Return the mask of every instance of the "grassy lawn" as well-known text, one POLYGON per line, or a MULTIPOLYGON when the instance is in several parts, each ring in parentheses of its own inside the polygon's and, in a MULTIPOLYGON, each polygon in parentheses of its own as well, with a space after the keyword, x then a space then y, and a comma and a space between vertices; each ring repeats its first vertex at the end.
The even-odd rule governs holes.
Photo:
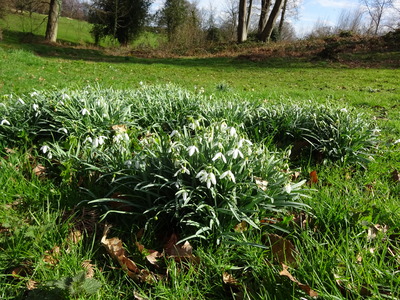
MULTIPOLYGON (((400 295, 399 269, 400 265, 400 114, 400 71, 390 68, 357 68, 338 63, 291 58, 274 58, 258 62, 232 57, 144 59, 131 56, 110 55, 100 49, 21 42, 15 31, 19 21, 26 32, 42 33, 41 29, 14 15, 9 17, 0 48, 0 195, 0 299, 386 299, 398 299, 400 295), (184 247, 177 240, 190 238, 184 247), (108 233, 106 223, 113 225, 108 233)), ((79 28, 60 32, 61 39, 72 44, 90 43, 90 36, 76 37, 74 30, 87 31, 86 24, 72 23, 79 28)), ((398 57, 398 53, 385 53, 386 57, 398 57)))

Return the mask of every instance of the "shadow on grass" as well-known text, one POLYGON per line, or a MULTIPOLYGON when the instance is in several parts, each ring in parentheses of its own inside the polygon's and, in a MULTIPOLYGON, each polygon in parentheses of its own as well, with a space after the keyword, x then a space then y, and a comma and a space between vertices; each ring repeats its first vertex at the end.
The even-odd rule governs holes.
POLYGON ((60 39, 58 44, 50 44, 45 42, 43 37, 30 33, 23 33, 4 29, 3 34, 4 39, 0 44, 3 48, 16 48, 31 52, 41 57, 58 58, 68 60, 80 60, 96 62, 119 63, 148 64, 165 64, 192 67, 221 68, 263 68, 267 67, 272 68, 311 68, 322 64, 318 63, 311 63, 304 59, 294 58, 270 58, 267 60, 259 62, 254 62, 246 59, 234 57, 179 58, 148 58, 136 57, 134 52, 128 53, 128 55, 110 55, 105 53, 104 49, 93 45, 88 45, 86 48, 82 45, 71 43, 60 39))
POLYGON ((45 42, 43 37, 30 33, 25 33, 7 30, 3 30, 4 41, 1 43, 4 48, 17 48, 32 52, 42 57, 54 58, 58 58, 66 60, 79 60, 97 62, 142 64, 146 65, 157 64, 171 65, 185 67, 224 69, 234 68, 238 69, 261 68, 272 68, 301 69, 310 68, 331 68, 346 67, 355 68, 359 67, 364 68, 396 68, 400 66, 400 52, 388 53, 346 54, 340 63, 333 63, 328 60, 324 60, 317 57, 266 57, 261 60, 253 61, 245 56, 233 57, 175 58, 151 58, 135 57, 135 52, 126 52, 128 55, 111 55, 106 53, 103 48, 92 45, 83 46, 82 44, 76 44, 60 39, 58 44, 50 44, 45 42))

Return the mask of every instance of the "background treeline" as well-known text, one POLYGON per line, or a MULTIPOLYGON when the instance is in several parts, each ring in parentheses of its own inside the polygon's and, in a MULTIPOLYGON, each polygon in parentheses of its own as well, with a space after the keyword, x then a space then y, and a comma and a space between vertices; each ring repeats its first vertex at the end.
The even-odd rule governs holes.
MULTIPOLYGON (((159 6, 154 5, 153 0, 96 0, 90 1, 80 0, 3 0, 0 3, 0 16, 4 17, 8 13, 37 13, 47 15, 43 22, 47 23, 45 38, 52 43, 57 41, 58 20, 60 16, 86 21, 92 25, 91 33, 97 46, 103 40, 110 39, 122 46, 126 46, 140 38, 143 32, 150 32, 158 38, 157 44, 167 45, 174 48, 184 47, 189 48, 218 43, 254 41, 266 42, 283 41, 292 41, 298 38, 293 21, 300 18, 299 11, 303 4, 301 0, 224 0, 224 6, 223 10, 217 10, 211 2, 207 9, 201 8, 198 2, 186 0, 166 0, 159 6)), ((351 35, 358 35, 379 36, 398 29, 400 25, 400 9, 394 0, 360 0, 359 7, 353 10, 343 10, 334 26, 323 19, 318 20, 304 38, 324 38, 346 32, 351 35)))

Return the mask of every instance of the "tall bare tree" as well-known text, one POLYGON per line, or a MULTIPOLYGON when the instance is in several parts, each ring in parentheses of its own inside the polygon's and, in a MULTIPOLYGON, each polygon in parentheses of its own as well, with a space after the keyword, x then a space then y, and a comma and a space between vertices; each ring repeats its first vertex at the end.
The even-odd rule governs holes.
POLYGON ((58 27, 58 22, 60 14, 62 2, 62 0, 51 0, 49 9, 47 26, 45 36, 45 40, 49 42, 53 42, 55 43, 57 39, 58 27))
POLYGON ((361 0, 361 2, 366 8, 368 14, 371 20, 370 25, 370 32, 375 35, 379 35, 378 34, 382 26, 382 22, 386 11, 393 6, 393 4, 392 0, 361 0))
POLYGON ((237 31, 238 36, 237 40, 239 43, 243 42, 247 40, 247 1, 245 0, 240 0, 239 3, 239 8, 238 27, 238 33, 237 31))
POLYGON ((282 9, 283 4, 283 0, 276 0, 274 4, 271 12, 269 15, 266 25, 261 34, 261 42, 265 42, 269 41, 277 19, 281 9, 282 9))

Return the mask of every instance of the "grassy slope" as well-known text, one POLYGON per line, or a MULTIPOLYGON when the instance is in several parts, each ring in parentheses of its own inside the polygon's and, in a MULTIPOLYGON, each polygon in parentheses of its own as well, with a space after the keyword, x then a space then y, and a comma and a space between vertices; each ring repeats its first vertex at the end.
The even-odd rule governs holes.
MULTIPOLYGON (((292 271, 299 280, 309 284, 321 294, 324 299, 339 299, 343 297, 332 274, 339 276, 342 285, 347 287, 347 298, 359 298, 361 286, 372 289, 376 299, 381 299, 383 293, 379 289, 379 282, 391 282, 391 292, 398 296, 400 292, 396 269, 396 259, 387 254, 389 247, 398 257, 399 250, 384 239, 380 245, 373 241, 366 243, 367 228, 358 222, 363 219, 376 224, 388 224, 391 234, 398 234, 400 229, 398 204, 399 188, 391 179, 390 172, 400 168, 399 144, 393 146, 392 141, 400 138, 400 91, 398 87, 400 75, 397 69, 352 69, 335 64, 274 60, 257 63, 227 58, 187 59, 143 59, 106 56, 94 50, 60 48, 41 45, 21 45, 42 55, 40 57, 20 50, 0 50, 0 94, 28 93, 36 89, 52 89, 66 87, 79 87, 98 83, 105 87, 124 88, 138 87, 140 81, 150 84, 176 83, 190 90, 203 87, 206 93, 215 97, 227 97, 235 95, 239 98, 284 101, 289 99, 348 104, 365 110, 377 119, 383 130, 383 148, 367 172, 349 176, 352 170, 320 166, 306 166, 305 173, 317 167, 320 179, 315 196, 307 202, 314 208, 316 231, 305 231, 294 242, 299 252, 299 267, 292 271), (373 256, 372 249, 378 249, 379 253, 373 256)), ((24 258, 34 261, 36 275, 31 275, 37 280, 49 280, 71 275, 71 270, 79 270, 81 261, 102 255, 97 245, 73 245, 69 252, 62 253, 61 263, 55 266, 43 262, 44 253, 55 246, 65 243, 66 228, 54 228, 54 222, 59 216, 59 212, 47 210, 49 203, 60 201, 69 192, 74 199, 73 191, 59 190, 50 183, 42 183, 36 179, 28 180, 11 167, 0 173, 0 185, 8 187, 1 192, 2 202, 8 210, 3 210, 2 218, 10 221, 8 225, 20 228, 13 240, 15 247, 0 256, 4 265, 11 266, 25 262, 24 258), (31 228, 21 221, 20 215, 35 215, 36 221, 31 228), (30 202, 28 207, 18 205, 18 201, 30 202)), ((278 276, 279 267, 266 264, 263 258, 265 253, 250 247, 238 247, 234 249, 222 247, 214 251, 214 256, 206 249, 200 248, 196 254, 202 258, 201 265, 183 272, 171 261, 169 284, 160 283, 153 287, 135 286, 135 290, 153 299, 229 299, 229 295, 221 286, 221 271, 230 271, 253 293, 258 292, 261 299, 299 299, 297 288, 278 276)), ((132 299, 131 287, 120 271, 110 270, 107 264, 96 267, 96 276, 103 284, 101 293, 92 299, 132 299)), ((0 296, 11 299, 25 289, 26 282, 1 278, 0 296)), ((11 166, 30 165, 25 156, 11 160, 11 166)), ((13 45, 7 41, 0 43, 1 48, 12 48, 20 43, 16 41, 13 45)))

